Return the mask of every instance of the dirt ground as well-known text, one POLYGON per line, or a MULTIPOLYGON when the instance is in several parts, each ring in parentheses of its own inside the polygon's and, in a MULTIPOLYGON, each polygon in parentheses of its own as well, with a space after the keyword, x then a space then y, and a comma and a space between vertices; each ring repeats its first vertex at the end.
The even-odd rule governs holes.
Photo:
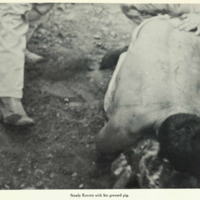
POLYGON ((17 128, 0 124, 0 157, 1 161, 0 170, 0 189, 100 189, 112 187, 112 180, 109 169, 98 167, 96 164, 95 138, 105 121, 103 109, 103 98, 112 73, 110 69, 99 71, 99 65, 103 56, 108 49, 124 45, 129 43, 132 31, 135 26, 132 22, 123 15, 118 4, 61 4, 50 12, 48 16, 35 32, 31 40, 28 44, 28 48, 32 51, 46 57, 45 62, 35 65, 26 63, 25 68, 25 84, 23 104, 27 112, 36 122, 34 126, 26 128, 17 128))

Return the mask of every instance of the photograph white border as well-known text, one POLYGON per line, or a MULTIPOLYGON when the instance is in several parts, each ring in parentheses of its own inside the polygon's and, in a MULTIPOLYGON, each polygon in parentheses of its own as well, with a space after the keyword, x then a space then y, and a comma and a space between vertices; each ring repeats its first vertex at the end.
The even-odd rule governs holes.
MULTIPOLYGON (((76 189, 70 190, 72 189, 60 190, 47 190, 0 190, 0 200, 79 200, 77 199, 86 200, 90 199, 95 200, 117 200, 121 199, 128 200, 191 200, 200 200, 200 189, 122 189, 118 190, 114 189, 88 190, 84 189, 82 190, 76 189)), ((200 4, 199 0, 154 0, 139 0, 141 1, 135 0, 33 0, 35 1, 29 0, 0 0, 0 3, 118 3, 139 3, 137 4, 144 3, 171 3, 176 4, 174 3, 191 4, 200 4)))

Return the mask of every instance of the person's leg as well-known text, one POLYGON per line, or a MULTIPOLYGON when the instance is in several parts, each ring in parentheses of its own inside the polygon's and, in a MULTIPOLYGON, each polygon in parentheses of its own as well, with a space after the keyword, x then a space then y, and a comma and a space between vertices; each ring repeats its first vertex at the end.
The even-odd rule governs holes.
POLYGON ((0 24, 0 108, 1 116, 4 122, 9 124, 20 125, 32 124, 33 120, 28 117, 25 112, 21 103, 22 93, 23 88, 24 70, 24 52, 26 44, 26 33, 28 29, 28 24, 23 17, 26 11, 30 9, 30 4, 1 4, 0 11, 0 15, 1 19, 0 24))
MULTIPOLYGON (((30 40, 35 31, 45 18, 46 14, 53 8, 54 4, 50 3, 43 3, 38 4, 34 3, 31 10, 26 14, 27 19, 29 22, 29 28, 27 34, 26 33, 27 42, 30 40)), ((32 52, 27 49, 25 51, 25 56, 26 62, 31 63, 37 63, 43 61, 44 59, 43 57, 32 52)))
POLYGON ((34 3, 31 10, 28 12, 27 12, 26 16, 29 22, 29 28, 27 34, 26 33, 27 41, 29 41, 30 40, 35 30, 42 22, 45 18, 46 14, 53 8, 54 4, 52 3, 34 3))

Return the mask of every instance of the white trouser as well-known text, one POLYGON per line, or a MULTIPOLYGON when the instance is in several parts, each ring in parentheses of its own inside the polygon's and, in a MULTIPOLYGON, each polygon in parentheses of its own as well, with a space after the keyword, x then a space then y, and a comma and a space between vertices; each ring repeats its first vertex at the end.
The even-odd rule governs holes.
POLYGON ((31 9, 31 4, 17 4, 1 3, 0 6, 0 97, 7 97, 22 98, 22 93, 24 81, 24 63, 25 61, 24 52, 26 45, 26 34, 28 30, 28 24, 23 17, 26 12, 31 9))

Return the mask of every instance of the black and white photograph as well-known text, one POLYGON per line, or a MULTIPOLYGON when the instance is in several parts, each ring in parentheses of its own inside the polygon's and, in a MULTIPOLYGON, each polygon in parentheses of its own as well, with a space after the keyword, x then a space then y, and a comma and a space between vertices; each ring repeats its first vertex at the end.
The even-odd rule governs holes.
POLYGON ((51 190, 58 189, 74 190, 109 189, 116 191, 146 189, 184 189, 200 188, 200 4, 134 3, 48 3, 43 1, 31 3, 0 3, 0 10, 0 151, 0 190, 51 190))

